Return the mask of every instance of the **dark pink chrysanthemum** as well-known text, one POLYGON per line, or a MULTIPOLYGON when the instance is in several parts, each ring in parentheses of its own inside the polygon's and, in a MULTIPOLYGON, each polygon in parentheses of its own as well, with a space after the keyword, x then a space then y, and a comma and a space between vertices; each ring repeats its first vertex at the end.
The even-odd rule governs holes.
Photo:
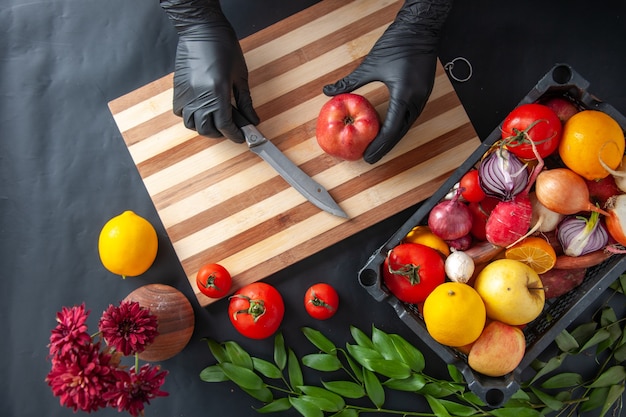
POLYGON ((75 306, 70 308, 63 307, 61 311, 57 313, 57 326, 51 332, 49 348, 51 357, 57 355, 63 355, 73 348, 79 346, 84 346, 91 343, 91 338, 87 331, 86 321, 90 312, 85 310, 84 303, 79 306, 75 306))
POLYGON ((103 314, 99 322, 99 329, 104 339, 108 345, 127 356, 133 354, 142 352, 148 344, 152 343, 158 334, 157 327, 158 325, 156 316, 150 313, 148 309, 141 307, 138 302, 130 301, 123 301, 118 307, 110 305, 103 314))
POLYGON ((145 405, 150 403, 150 399, 170 395, 166 392, 160 390, 168 371, 161 371, 159 366, 152 366, 149 364, 144 364, 137 374, 134 366, 129 372, 117 371, 116 376, 117 381, 114 387, 104 397, 112 407, 116 407, 119 412, 126 411, 134 417, 143 416, 145 405))
POLYGON ((113 367, 111 363, 112 356, 100 351, 100 343, 92 343, 70 351, 62 355, 57 355, 52 362, 52 367, 46 379, 54 395, 60 398, 60 404, 75 411, 80 410, 88 412, 94 411, 101 407, 105 407, 107 403, 103 396, 114 386, 113 367))

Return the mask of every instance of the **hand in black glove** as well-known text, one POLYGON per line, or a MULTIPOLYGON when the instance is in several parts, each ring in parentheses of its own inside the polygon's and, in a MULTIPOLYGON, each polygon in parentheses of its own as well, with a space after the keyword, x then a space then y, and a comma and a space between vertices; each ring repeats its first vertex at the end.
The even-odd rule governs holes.
POLYGON ((231 101, 233 95, 237 107, 247 120, 258 125, 259 119, 253 107, 248 84, 248 71, 239 42, 233 29, 222 11, 219 0, 160 0, 160 4, 176 27, 179 37, 175 67, 173 108, 175 115, 182 116, 185 127, 196 130, 201 135, 216 138, 223 136, 241 144, 245 140, 242 131, 233 123, 231 101))
POLYGON ((389 90, 390 100, 386 118, 379 133, 364 153, 364 160, 369 163, 375 163, 392 149, 406 133, 422 111, 433 88, 436 67, 437 51, 440 30, 451 8, 452 0, 406 0, 393 22, 375 44, 364 60, 352 73, 335 83, 324 87, 324 93, 331 96, 350 92, 372 81, 382 81, 389 90))

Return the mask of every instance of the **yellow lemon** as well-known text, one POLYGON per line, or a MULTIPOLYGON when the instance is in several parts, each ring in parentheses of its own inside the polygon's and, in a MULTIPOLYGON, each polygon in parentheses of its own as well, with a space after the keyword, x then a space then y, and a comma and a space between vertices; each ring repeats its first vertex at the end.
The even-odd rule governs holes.
POLYGON ((98 248, 101 261, 106 269, 123 277, 142 275, 152 264, 156 257, 158 246, 158 239, 154 227, 145 219, 129 210, 112 218, 103 226, 99 237, 98 248))
POLYGON ((426 299, 423 308, 423 316, 427 330, 433 339, 442 344, 453 347, 461 347, 474 342, 482 333, 486 320, 486 308, 479 294, 469 285, 457 282, 445 282, 434 289, 426 299))

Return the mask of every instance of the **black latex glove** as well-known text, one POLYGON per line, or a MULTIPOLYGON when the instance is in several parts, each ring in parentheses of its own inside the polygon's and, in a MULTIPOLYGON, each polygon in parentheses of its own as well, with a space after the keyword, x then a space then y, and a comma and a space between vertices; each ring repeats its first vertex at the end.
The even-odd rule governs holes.
POLYGON ((452 0, 406 0, 393 22, 375 44, 363 61, 352 73, 335 83, 324 87, 324 93, 331 96, 350 92, 372 81, 382 81, 389 90, 390 100, 386 117, 379 133, 364 153, 364 160, 369 163, 375 163, 390 151, 406 133, 422 111, 433 88, 440 31, 452 6, 452 0))
POLYGON ((242 131, 233 123, 231 101, 233 95, 237 107, 250 123, 258 124, 259 119, 253 107, 249 89, 247 68, 239 42, 231 25, 223 13, 218 0, 160 0, 161 6, 175 26, 179 36, 175 66, 173 108, 175 115, 182 116, 185 127, 196 130, 201 135, 213 138, 226 137, 241 144, 245 140, 242 131))

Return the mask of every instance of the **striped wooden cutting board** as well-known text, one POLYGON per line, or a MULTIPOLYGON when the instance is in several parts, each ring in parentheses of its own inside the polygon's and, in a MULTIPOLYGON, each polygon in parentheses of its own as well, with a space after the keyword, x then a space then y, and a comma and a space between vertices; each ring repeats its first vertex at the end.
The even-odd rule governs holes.
MULTIPOLYGON (((263 278, 427 198, 478 145, 479 140, 441 65, 438 69, 434 90, 424 111, 415 125, 391 153, 373 166, 362 161, 345 162, 325 154, 318 146, 315 137, 315 122, 319 110, 328 99, 322 92, 322 86, 335 81, 353 70, 396 15, 402 1, 366 0, 326 0, 241 41, 249 68, 253 100, 262 122, 258 128, 308 174, 325 187, 350 217, 346 220, 319 210, 292 188, 267 164, 243 146, 224 140, 207 139, 184 127, 180 118, 172 114, 172 73, 111 102, 109 106, 126 144, 158 212, 184 270, 202 306, 214 302, 197 291, 194 276, 204 263, 220 263, 233 274, 233 290, 263 278)), ((388 92, 381 83, 373 83, 356 91, 366 96, 384 117, 388 92)))

